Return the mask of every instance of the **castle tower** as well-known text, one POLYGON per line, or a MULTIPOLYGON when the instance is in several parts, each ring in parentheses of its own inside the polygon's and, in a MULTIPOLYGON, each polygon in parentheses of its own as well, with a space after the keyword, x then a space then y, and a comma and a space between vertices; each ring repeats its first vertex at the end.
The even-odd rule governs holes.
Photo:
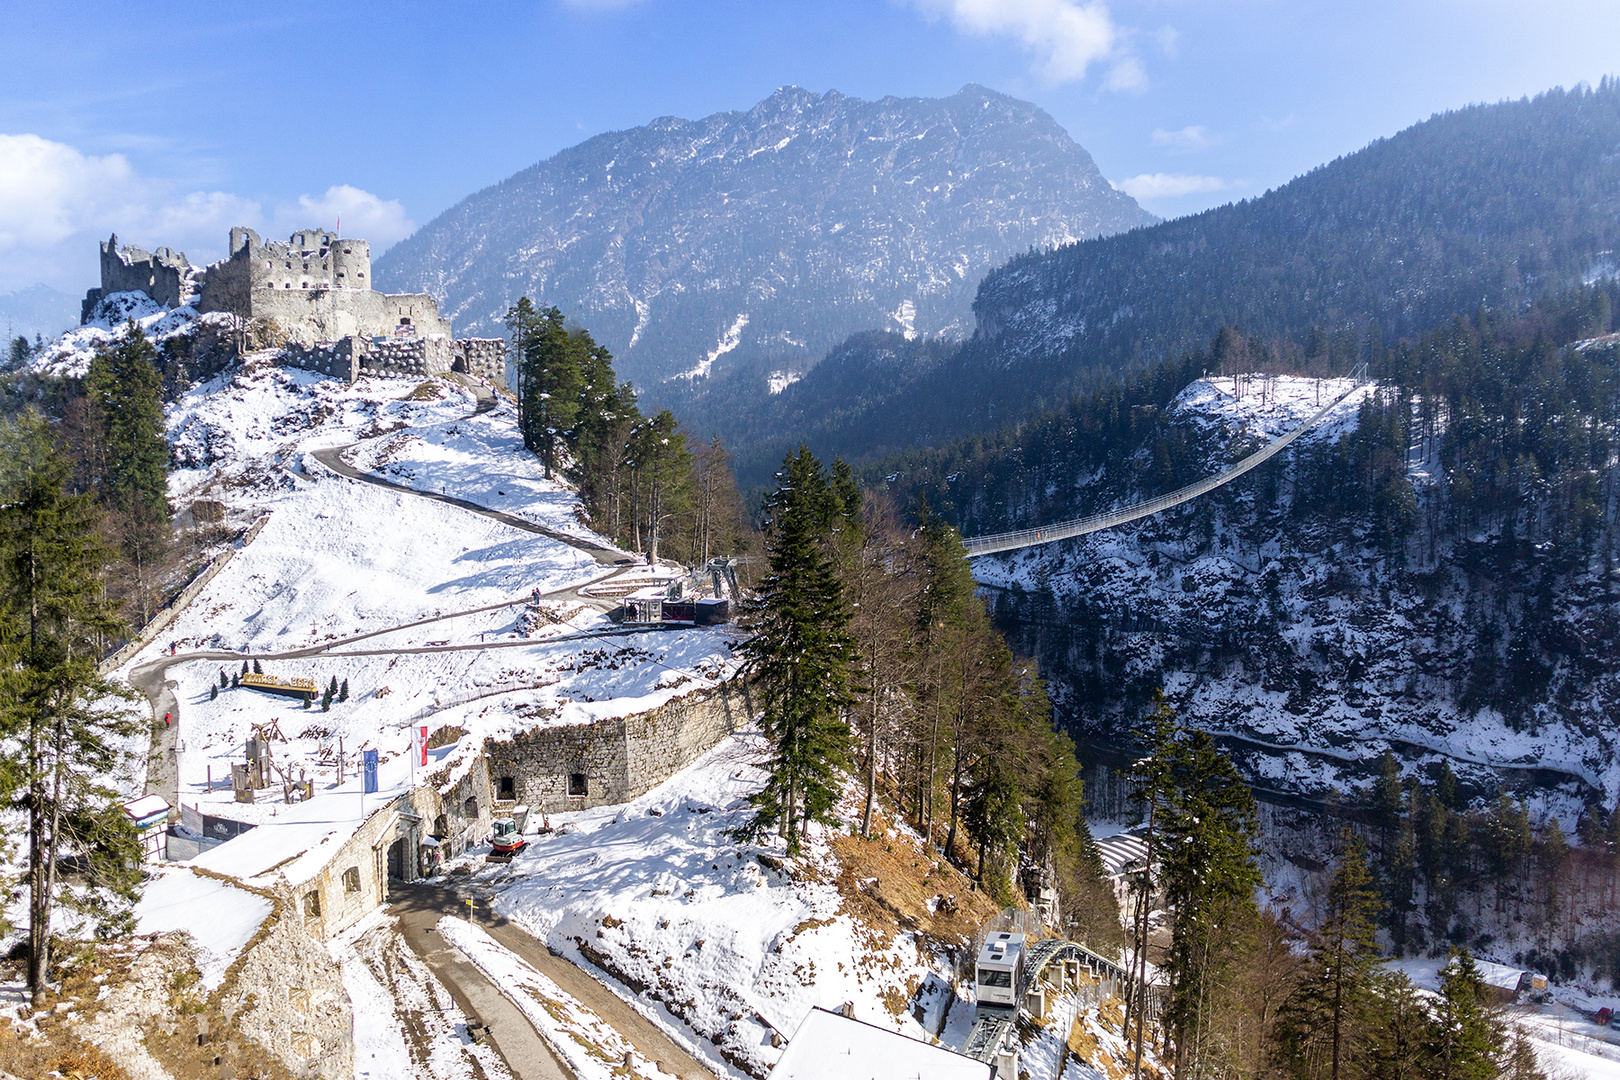
POLYGON ((365 240, 333 238, 331 242, 332 272, 332 288, 370 290, 370 267, 369 242, 365 240))

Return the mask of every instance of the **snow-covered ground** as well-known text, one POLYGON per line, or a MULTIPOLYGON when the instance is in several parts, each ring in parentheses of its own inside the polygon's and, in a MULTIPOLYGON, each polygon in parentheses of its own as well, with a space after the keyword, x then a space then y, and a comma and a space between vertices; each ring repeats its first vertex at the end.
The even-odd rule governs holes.
POLYGON ((39 374, 58 377, 83 377, 97 348, 109 344, 122 335, 129 321, 135 321, 144 335, 158 344, 171 337, 190 335, 206 320, 220 326, 228 325, 230 317, 222 314, 201 315, 192 307, 164 308, 141 292, 122 292, 104 298, 89 323, 72 329, 50 343, 30 361, 30 367, 39 374))
POLYGON ((313 778, 319 801, 337 794, 339 745, 351 787, 360 750, 379 749, 385 761, 406 753, 412 723, 462 726, 471 745, 542 722, 566 724, 643 711, 733 670, 725 627, 581 640, 578 635, 610 628, 605 617, 578 604, 543 604, 556 623, 536 615, 533 596, 584 584, 606 571, 576 549, 454 506, 341 478, 313 461, 311 452, 361 442, 355 453, 362 468, 374 464, 373 445, 409 440, 392 462, 415 461, 421 484, 482 503, 491 494, 499 508, 546 526, 589 537, 576 518, 577 495, 558 481, 546 481, 520 443, 508 405, 469 419, 476 403, 471 393, 452 383, 365 378, 351 386, 297 370, 261 367, 225 375, 185 394, 169 411, 169 429, 181 467, 172 474, 171 497, 181 507, 198 498, 222 502, 226 519, 240 526, 268 514, 265 525, 156 642, 124 664, 124 675, 176 648, 181 660, 167 669, 179 707, 180 801, 218 815, 258 824, 293 812, 278 803, 235 804, 229 772, 254 732, 271 733, 274 760, 288 775, 313 778), (208 649, 248 653, 271 675, 350 684, 350 697, 325 712, 253 690, 220 688, 243 662, 183 658, 208 649), (301 658, 274 659, 275 654, 318 648, 329 650, 301 658))
MULTIPOLYGON (((833 881, 838 868, 823 835, 814 839, 803 870, 791 877, 768 851, 737 843, 728 834, 748 817, 747 797, 761 784, 758 737, 734 737, 657 789, 625 805, 550 817, 558 833, 540 837, 507 868, 487 868, 474 879, 495 889, 495 910, 550 946, 585 965, 610 969, 622 996, 689 1050, 723 1074, 741 1076, 733 1061, 766 1072, 780 1052, 771 1046, 771 1027, 789 1036, 810 1009, 852 1003, 856 1018, 926 1040, 932 1035, 912 1016, 916 988, 948 979, 948 971, 908 933, 882 939, 850 916, 833 881)), ((955 1013, 972 1012, 959 1000, 955 1013)))
POLYGON ((219 880, 194 873, 180 865, 162 868, 146 883, 135 911, 137 934, 149 934, 185 931, 192 935, 203 987, 210 992, 220 985, 229 966, 274 909, 270 899, 234 887, 219 880))

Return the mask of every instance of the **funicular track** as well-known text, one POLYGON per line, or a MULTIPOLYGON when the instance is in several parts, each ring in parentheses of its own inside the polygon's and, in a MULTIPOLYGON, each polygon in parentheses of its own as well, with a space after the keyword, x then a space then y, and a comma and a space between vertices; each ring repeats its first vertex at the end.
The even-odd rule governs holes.
POLYGON ((1268 460, 1318 423, 1367 382, 1367 366, 1364 362, 1352 372, 1353 385, 1314 413, 1295 429, 1279 437, 1224 471, 1164 495, 1127 507, 1041 527, 1018 530, 963 539, 962 543, 970 557, 1014 550, 1071 538, 1111 528, 1170 509, 1233 481, 1268 460))
MULTIPOLYGON (((1026 951, 1024 979, 1017 989, 1017 999, 1023 1003, 1031 989, 1048 980, 1048 974, 1055 964, 1060 972, 1067 963, 1083 969, 1093 980, 1110 982, 1116 985, 1128 985, 1131 977, 1124 967, 1076 942, 1051 937, 1037 942, 1026 951)), ((961 1050, 963 1054, 981 1061, 991 1062, 1002 1049, 1016 1022, 1018 1009, 990 1009, 980 1006, 980 1014, 961 1050)), ((1158 1014, 1160 1002, 1156 987, 1148 986, 1146 1014, 1151 1017, 1158 1014)))

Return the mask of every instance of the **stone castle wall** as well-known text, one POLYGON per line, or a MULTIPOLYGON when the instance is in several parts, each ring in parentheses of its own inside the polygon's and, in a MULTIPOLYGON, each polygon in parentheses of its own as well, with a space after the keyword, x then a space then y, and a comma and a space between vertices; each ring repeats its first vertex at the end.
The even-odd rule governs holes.
POLYGON ((454 359, 452 370, 465 373, 499 386, 506 386, 506 341, 500 337, 479 339, 462 339, 454 342, 454 359))
POLYGON ((363 370, 383 375, 423 378, 447 373, 452 369, 453 357, 452 343, 446 335, 372 339, 360 363, 363 370))
POLYGON ((229 1021, 229 1032, 247 1036, 279 1058, 295 1076, 317 1080, 346 1080, 354 1075, 353 1012, 340 968, 320 941, 306 932, 295 912, 296 902, 283 890, 265 926, 232 967, 218 995, 218 1009, 229 1021))
POLYGON ((364 339, 351 336, 335 342, 322 342, 312 346, 290 344, 282 350, 280 359, 283 364, 317 372, 352 384, 359 376, 366 343, 364 339))
POLYGON ((490 788, 497 799, 509 798, 536 811, 561 811, 629 801, 653 788, 746 724, 753 711, 750 689, 739 679, 714 690, 695 690, 645 713, 582 724, 543 728, 521 733, 509 741, 485 741, 490 788), (582 777, 584 794, 577 795, 582 777))
POLYGON ((90 290, 82 302, 81 323, 88 322, 96 305, 106 296, 119 292, 132 291, 143 292, 160 305, 177 308, 187 299, 188 279, 192 269, 185 255, 163 247, 152 253, 133 245, 120 246, 114 233, 109 240, 100 244, 100 266, 102 286, 90 290))

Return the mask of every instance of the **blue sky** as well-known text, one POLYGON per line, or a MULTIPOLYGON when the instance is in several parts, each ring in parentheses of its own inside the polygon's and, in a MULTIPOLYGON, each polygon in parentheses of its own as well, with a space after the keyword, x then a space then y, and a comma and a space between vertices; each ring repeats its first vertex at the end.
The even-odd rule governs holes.
POLYGON ((154 4, 12 1, 0 15, 7 47, 0 62, 0 294, 41 281, 74 293, 96 282, 94 240, 112 230, 135 243, 181 247, 196 259, 218 257, 230 224, 249 223, 276 234, 344 218, 344 231, 387 246, 471 192, 601 131, 749 106, 786 83, 864 97, 945 95, 972 81, 1039 103, 1094 155, 1102 172, 1162 216, 1177 216, 1264 190, 1439 111, 1620 73, 1620 3, 1615 0, 1425 0, 1304 3, 1263 0, 825 0, 816 3, 593 0, 482 3, 154 4))

